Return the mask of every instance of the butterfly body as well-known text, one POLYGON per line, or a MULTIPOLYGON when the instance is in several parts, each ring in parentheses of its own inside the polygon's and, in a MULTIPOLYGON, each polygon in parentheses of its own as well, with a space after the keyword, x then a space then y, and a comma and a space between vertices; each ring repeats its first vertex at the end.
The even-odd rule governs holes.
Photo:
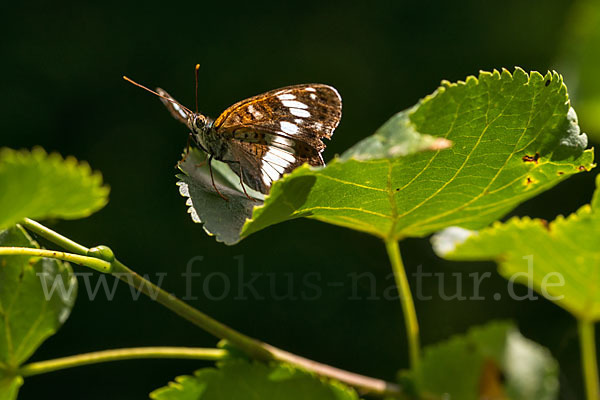
POLYGON ((173 99, 165 90, 157 89, 163 103, 173 116, 188 127, 195 144, 209 155, 209 162, 214 159, 228 163, 234 172, 239 176, 242 183, 257 191, 268 193, 272 183, 286 173, 305 163, 315 166, 324 165, 321 153, 325 147, 322 138, 330 139, 341 118, 341 98, 333 87, 320 84, 305 84, 280 88, 239 102, 228 108, 215 120, 196 112, 192 112, 173 99))

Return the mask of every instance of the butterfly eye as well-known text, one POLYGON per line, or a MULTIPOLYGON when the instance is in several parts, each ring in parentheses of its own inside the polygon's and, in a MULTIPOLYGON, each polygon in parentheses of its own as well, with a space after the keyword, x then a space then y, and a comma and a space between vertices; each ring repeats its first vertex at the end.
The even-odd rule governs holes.
POLYGON ((194 119, 194 125, 199 129, 204 129, 206 125, 206 121, 204 117, 200 115, 196 115, 194 119))

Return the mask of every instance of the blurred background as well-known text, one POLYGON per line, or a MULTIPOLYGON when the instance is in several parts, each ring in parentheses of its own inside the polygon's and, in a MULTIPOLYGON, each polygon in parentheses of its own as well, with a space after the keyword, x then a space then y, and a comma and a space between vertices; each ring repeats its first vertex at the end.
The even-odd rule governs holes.
MULTIPOLYGON (((298 83, 319 82, 334 85, 343 96, 343 119, 325 153, 326 161, 374 131, 390 117, 436 89, 442 79, 457 81, 483 70, 519 66, 528 71, 555 69, 564 74, 582 129, 590 135, 591 146, 600 135, 600 13, 597 2, 507 0, 502 2, 462 1, 299 2, 203 2, 182 0, 170 3, 150 0, 142 3, 108 0, 101 2, 3 2, 2 9, 0 112, 2 123, 0 146, 28 149, 36 145, 89 162, 111 188, 110 204, 96 214, 80 221, 50 221, 49 226, 86 245, 108 244, 125 264, 157 281, 157 274, 165 274, 161 285, 205 312, 247 334, 295 353, 359 373, 393 381, 398 370, 409 365, 400 303, 391 297, 392 277, 383 243, 367 235, 309 220, 297 220, 269 228, 230 248, 217 242, 191 221, 175 184, 175 165, 186 143, 186 128, 174 120, 157 99, 120 79, 125 74, 151 87, 162 86, 184 105, 194 106, 193 66, 200 62, 199 109, 213 118, 234 102, 267 90, 298 83), (189 294, 183 274, 191 260, 195 277, 189 294), (240 296, 238 284, 253 282, 257 295, 247 288, 240 296)), ((404 240, 400 247, 414 288, 414 271, 444 274, 424 280, 423 293, 433 297, 416 303, 424 346, 494 319, 514 319, 524 335, 549 348, 560 363, 561 400, 583 397, 575 320, 548 300, 518 301, 508 299, 505 280, 499 277, 493 263, 459 263, 442 261, 433 254, 428 238, 404 240), (473 294, 471 272, 491 272, 479 290, 486 300, 444 300, 438 295, 440 284, 448 295, 456 294, 458 281, 465 297, 473 294)), ((217 340, 144 297, 134 302, 128 287, 120 284, 111 302, 101 293, 91 302, 80 279, 80 296, 68 322, 34 354, 33 361, 110 348, 153 345, 213 346, 217 340)), ((189 374, 208 363, 172 360, 144 360, 90 366, 29 378, 21 390, 21 399, 59 396, 64 399, 141 399, 179 374, 189 374)), ((596 171, 580 174, 522 205, 511 214, 551 219, 572 212, 591 199, 596 171)), ((95 286, 98 274, 89 279, 95 286)))

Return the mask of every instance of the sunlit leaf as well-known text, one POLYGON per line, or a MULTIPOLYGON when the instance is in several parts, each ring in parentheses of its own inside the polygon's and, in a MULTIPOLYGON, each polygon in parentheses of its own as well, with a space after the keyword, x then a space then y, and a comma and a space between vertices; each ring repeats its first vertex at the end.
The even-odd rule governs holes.
POLYGON ((32 151, 16 151, 4 148, 0 150, 0 229, 6 228, 26 217, 35 219, 54 218, 72 219, 85 217, 100 209, 107 203, 108 187, 102 185, 102 177, 97 173, 93 173, 87 163, 80 163, 72 157, 64 159, 58 154, 47 155, 42 149, 37 148, 32 151))
MULTIPOLYGON (((600 245, 600 192, 597 188, 591 204, 582 206, 578 211, 565 218, 561 216, 548 224, 545 220, 526 218, 513 218, 505 223, 496 223, 490 227, 478 232, 464 232, 461 236, 443 231, 433 239, 434 247, 440 256, 454 260, 495 260, 499 266, 499 272, 506 278, 531 286, 540 294, 582 319, 598 321, 600 316, 600 245)), ((600 186, 600 174, 595 183, 600 186)))

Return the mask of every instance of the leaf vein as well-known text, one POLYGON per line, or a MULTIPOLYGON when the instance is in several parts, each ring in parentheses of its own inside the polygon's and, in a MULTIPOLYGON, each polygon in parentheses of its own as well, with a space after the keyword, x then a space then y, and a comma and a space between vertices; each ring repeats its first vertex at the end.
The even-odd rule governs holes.
POLYGON ((339 183, 350 185, 370 190, 378 191, 383 192, 387 192, 385 191, 387 190, 378 188, 372 187, 354 182, 348 181, 330 176, 322 174, 318 175, 322 177, 339 183))

